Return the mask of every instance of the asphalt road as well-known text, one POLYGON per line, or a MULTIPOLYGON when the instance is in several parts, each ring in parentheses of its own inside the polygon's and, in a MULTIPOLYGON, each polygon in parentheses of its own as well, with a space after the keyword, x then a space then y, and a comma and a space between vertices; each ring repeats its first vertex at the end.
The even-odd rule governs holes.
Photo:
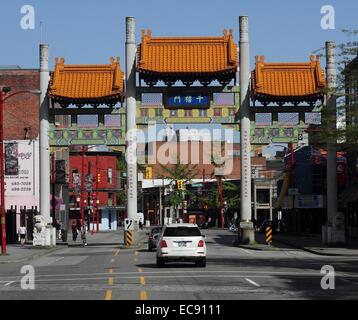
POLYGON ((262 251, 242 249, 232 245, 235 236, 228 231, 212 230, 202 232, 207 235, 208 263, 206 268, 198 268, 192 263, 168 264, 162 269, 157 269, 154 252, 148 252, 145 242, 139 250, 120 249, 115 245, 64 248, 29 262, 18 264, 0 265, 0 300, 26 299, 55 300, 183 300, 187 301, 208 300, 236 300, 317 299, 358 299, 358 257, 323 257, 285 246, 271 251, 262 251), (21 269, 25 264, 33 266, 35 273, 35 291, 21 289, 21 269), (335 290, 325 290, 321 289, 321 268, 325 265, 333 266, 335 270, 335 290))

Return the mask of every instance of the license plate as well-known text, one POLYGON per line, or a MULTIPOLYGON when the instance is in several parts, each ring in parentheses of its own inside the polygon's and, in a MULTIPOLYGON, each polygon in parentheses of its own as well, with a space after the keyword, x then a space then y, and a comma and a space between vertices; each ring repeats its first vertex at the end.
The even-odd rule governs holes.
POLYGON ((178 245, 180 247, 187 247, 187 243, 185 242, 179 242, 178 245))

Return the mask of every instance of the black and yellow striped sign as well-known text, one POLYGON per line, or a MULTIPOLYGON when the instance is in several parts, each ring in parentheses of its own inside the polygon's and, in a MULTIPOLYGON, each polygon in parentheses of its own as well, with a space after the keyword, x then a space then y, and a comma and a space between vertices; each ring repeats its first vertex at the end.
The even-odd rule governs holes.
POLYGON ((266 229, 266 243, 269 245, 271 245, 273 241, 273 234, 272 227, 268 226, 266 229))
POLYGON ((133 242, 133 231, 128 230, 127 232, 126 230, 126 245, 128 246, 132 246, 133 242))

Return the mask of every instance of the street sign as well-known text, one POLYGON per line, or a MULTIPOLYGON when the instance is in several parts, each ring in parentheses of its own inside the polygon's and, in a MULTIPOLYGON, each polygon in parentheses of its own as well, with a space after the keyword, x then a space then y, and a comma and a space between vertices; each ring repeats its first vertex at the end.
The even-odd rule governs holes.
POLYGON ((134 229, 134 219, 130 219, 128 218, 126 219, 125 220, 125 231, 133 231, 134 229))

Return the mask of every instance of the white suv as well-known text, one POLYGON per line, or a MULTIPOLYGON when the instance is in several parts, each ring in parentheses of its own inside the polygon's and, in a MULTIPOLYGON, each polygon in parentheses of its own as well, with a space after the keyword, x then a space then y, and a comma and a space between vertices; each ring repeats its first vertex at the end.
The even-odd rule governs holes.
POLYGON ((202 235, 197 225, 191 224, 181 224, 166 225, 164 228, 158 243, 156 256, 157 258, 157 267, 164 267, 165 262, 180 261, 193 261, 198 267, 206 267, 206 249, 205 236, 202 235))

